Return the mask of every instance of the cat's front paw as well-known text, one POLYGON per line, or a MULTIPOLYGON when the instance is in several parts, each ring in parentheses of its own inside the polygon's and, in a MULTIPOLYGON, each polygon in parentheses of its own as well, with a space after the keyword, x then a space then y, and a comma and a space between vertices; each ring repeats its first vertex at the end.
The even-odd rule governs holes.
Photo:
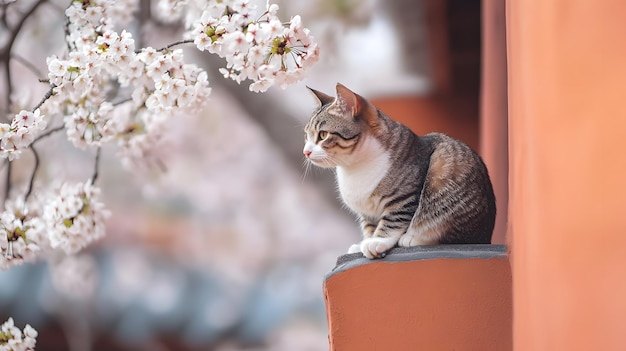
POLYGON ((349 254, 355 253, 359 253, 361 252, 360 245, 358 244, 354 244, 352 245, 351 245, 347 252, 349 254))
POLYGON ((433 239, 427 240, 422 236, 418 234, 414 233, 406 233, 400 237, 398 242, 398 246, 403 247, 410 247, 422 245, 436 245, 438 241, 433 239))
POLYGON ((384 257, 384 254, 396 244, 396 240, 393 238, 389 238, 371 237, 363 240, 360 245, 360 250, 367 258, 371 259, 384 257))
POLYGON ((405 234, 400 237, 398 244, 401 247, 410 247, 420 245, 421 243, 417 235, 407 234, 405 234))

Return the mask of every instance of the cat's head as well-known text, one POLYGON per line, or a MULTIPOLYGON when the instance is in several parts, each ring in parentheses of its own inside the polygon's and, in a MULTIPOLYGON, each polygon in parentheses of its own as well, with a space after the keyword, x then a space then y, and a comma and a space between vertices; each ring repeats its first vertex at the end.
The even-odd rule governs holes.
POLYGON ((364 144, 367 138, 370 138, 381 132, 378 113, 375 107, 365 99, 342 85, 337 83, 336 90, 336 97, 332 97, 316 90, 308 88, 313 94, 319 105, 304 129, 305 133, 305 144, 303 152, 307 159, 319 167, 330 168, 338 166, 347 166, 358 157, 360 146, 364 144))

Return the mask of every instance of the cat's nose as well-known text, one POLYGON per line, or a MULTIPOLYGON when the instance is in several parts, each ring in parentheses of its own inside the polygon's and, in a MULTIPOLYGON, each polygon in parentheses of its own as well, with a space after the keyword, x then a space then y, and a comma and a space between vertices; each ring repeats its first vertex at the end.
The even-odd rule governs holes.
POLYGON ((303 154, 308 158, 309 158, 312 152, 310 151, 312 150, 309 150, 305 149, 304 151, 303 149, 303 154))

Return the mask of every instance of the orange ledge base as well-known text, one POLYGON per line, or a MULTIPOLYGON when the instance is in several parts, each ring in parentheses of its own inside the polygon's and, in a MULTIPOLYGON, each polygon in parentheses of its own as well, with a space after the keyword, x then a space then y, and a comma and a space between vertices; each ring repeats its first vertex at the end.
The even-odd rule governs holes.
POLYGON ((358 254, 346 255, 339 258, 338 266, 325 278, 324 289, 329 327, 330 351, 397 350, 512 350, 512 299, 511 272, 506 247, 499 245, 464 245, 423 248, 394 249, 384 259, 368 260, 358 254))

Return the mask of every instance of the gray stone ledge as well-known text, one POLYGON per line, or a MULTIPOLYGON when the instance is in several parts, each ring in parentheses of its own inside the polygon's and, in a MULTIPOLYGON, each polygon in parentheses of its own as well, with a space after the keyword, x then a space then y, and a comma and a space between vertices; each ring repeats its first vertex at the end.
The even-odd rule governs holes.
POLYGON ((357 266, 380 262, 398 262, 433 259, 448 258, 452 259, 475 258, 481 258, 485 259, 494 258, 502 258, 507 256, 507 245, 471 244, 467 245, 443 245, 406 247, 396 247, 390 250, 384 258, 371 260, 364 257, 362 253, 345 254, 338 257, 336 265, 331 272, 327 274, 326 279, 336 274, 357 266))

